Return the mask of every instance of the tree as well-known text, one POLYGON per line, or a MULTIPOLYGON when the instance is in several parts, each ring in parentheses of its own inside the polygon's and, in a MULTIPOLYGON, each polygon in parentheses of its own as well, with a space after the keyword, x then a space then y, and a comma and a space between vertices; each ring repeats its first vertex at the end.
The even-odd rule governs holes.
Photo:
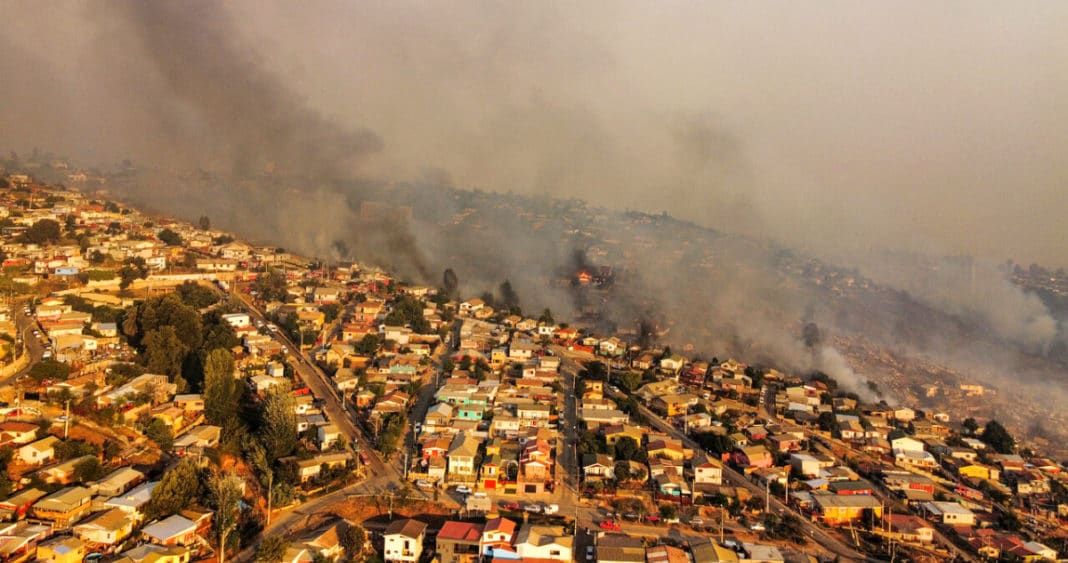
POLYGON ((672 520, 678 517, 678 509, 674 504, 666 503, 660 505, 659 509, 659 513, 661 517, 665 520, 672 520))
POLYGON ((59 240, 61 233, 61 227, 59 223, 50 219, 42 219, 35 223, 25 231, 23 236, 27 242, 37 244, 53 243, 59 240))
POLYGON ((202 476, 196 460, 192 457, 183 459, 172 469, 164 473, 158 485, 153 489, 150 500, 146 508, 146 516, 148 520, 166 517, 174 514, 199 501, 203 493, 202 476))
POLYGON ((228 350, 218 349, 209 353, 204 362, 204 389, 203 394, 206 418, 213 424, 220 426, 226 430, 231 430, 238 421, 238 410, 241 395, 240 382, 234 375, 234 357, 228 350))
POLYGON ((255 559, 256 563, 281 563, 289 546, 289 542, 279 535, 273 535, 264 538, 256 548, 255 559))
POLYGON ((972 417, 967 417, 962 423, 963 428, 970 434, 974 435, 979 429, 979 425, 977 421, 972 417))
POLYGON ((239 518, 239 507, 243 494, 244 483, 240 478, 231 473, 218 473, 212 479, 209 484, 210 497, 212 506, 215 510, 212 520, 212 525, 219 542, 219 563, 224 563, 228 536, 236 528, 239 518))
POLYGON ((297 422, 294 407, 294 401, 286 385, 273 385, 267 392, 261 404, 259 436, 266 452, 271 459, 277 459, 290 455, 297 445, 297 422))
POLYGON ((159 231, 158 238, 168 246, 181 246, 183 241, 180 235, 176 232, 168 228, 159 231))
POLYGON ((333 303, 321 305, 320 310, 324 316, 324 321, 328 324, 333 322, 338 316, 341 309, 339 304, 333 303))
POLYGON ((619 461, 614 466, 613 470, 616 481, 620 483, 627 481, 631 478, 631 474, 629 462, 625 461, 619 461))
POLYGON ((354 346, 355 351, 360 354, 366 356, 371 356, 376 352, 380 343, 380 336, 376 333, 368 333, 354 346))
POLYGON ((173 430, 161 418, 153 418, 144 429, 144 435, 158 445, 163 450, 170 450, 173 445, 173 430))
POLYGON ((84 483, 100 479, 105 473, 104 469, 99 460, 95 457, 89 457, 77 463, 74 467, 74 477, 77 482, 84 483))
POLYGON ((635 459, 640 448, 637 442, 632 438, 628 436, 624 436, 617 440, 615 444, 615 459, 620 460, 633 460, 635 459))
POLYGON ((214 290, 191 281, 187 281, 175 288, 175 293, 183 303, 195 309, 202 309, 218 302, 219 298, 217 294, 214 290))
POLYGON ((366 531, 360 526, 356 524, 352 524, 347 526, 341 534, 340 541, 347 554, 348 560, 356 560, 357 556, 361 554, 366 543, 366 531))
POLYGON ((181 373, 181 368, 184 357, 188 350, 178 337, 173 326, 163 326, 156 330, 148 331, 143 339, 144 349, 143 362, 149 372, 176 377, 181 373))
POLYGON ((554 324, 554 319, 551 311, 549 308, 545 308, 542 313, 538 320, 540 323, 549 324, 554 324))
POLYGON ((198 225, 200 229, 206 231, 210 229, 211 225, 210 218, 206 215, 201 215, 198 220, 198 225))
POLYGON ((39 382, 46 380, 59 381, 65 381, 69 375, 71 368, 67 365, 54 360, 44 360, 34 365, 30 370, 29 375, 35 380, 39 382))
POLYGON ((1015 449, 1015 440, 1011 434, 997 421, 992 419, 986 424, 980 437, 981 440, 997 452, 1005 454, 1012 453, 1015 449))

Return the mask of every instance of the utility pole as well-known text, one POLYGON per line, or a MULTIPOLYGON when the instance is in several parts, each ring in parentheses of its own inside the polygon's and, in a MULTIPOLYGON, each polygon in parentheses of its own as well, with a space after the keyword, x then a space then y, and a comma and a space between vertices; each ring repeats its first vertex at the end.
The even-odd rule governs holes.
POLYGON ((65 405, 64 430, 64 440, 68 439, 69 428, 70 416, 70 400, 66 400, 65 405))
POLYGON ((271 522, 272 512, 273 490, 273 478, 274 480, 273 470, 269 470, 267 479, 268 483, 267 500, 266 526, 269 527, 271 522))
POLYGON ((766 498, 765 513, 770 513, 770 475, 769 478, 765 479, 766 498))

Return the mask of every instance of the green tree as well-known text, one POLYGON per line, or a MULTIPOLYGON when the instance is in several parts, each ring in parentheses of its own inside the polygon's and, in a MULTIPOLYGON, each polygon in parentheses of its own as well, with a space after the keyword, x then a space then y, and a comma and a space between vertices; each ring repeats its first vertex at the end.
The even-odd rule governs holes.
POLYGON ((209 483, 209 489, 211 504, 215 511, 212 520, 212 526, 218 540, 220 563, 224 563, 226 550, 228 546, 227 539, 229 535, 237 526, 239 519, 239 509, 243 494, 244 483, 240 478, 231 473, 217 473, 209 483))
POLYGON ((166 451, 172 449, 174 436, 172 429, 161 418, 154 418, 144 427, 144 435, 158 445, 162 449, 166 451))
POLYGON ((144 349, 142 360, 148 372, 167 375, 173 377, 180 375, 183 360, 188 349, 177 336, 174 326, 163 326, 156 330, 148 331, 143 339, 144 349))
POLYGON ((260 423, 258 434, 266 452, 271 459, 278 459, 289 455, 295 449, 297 442, 297 422, 294 407, 295 402, 287 387, 283 385, 273 385, 267 392, 261 404, 260 423))
POLYGON ((104 468, 96 457, 89 457, 75 464, 74 471, 74 477, 77 482, 84 483, 100 479, 104 476, 105 472, 104 468))
POLYGON ((32 366, 28 375, 38 382, 46 380, 59 381, 65 381, 69 376, 71 369, 68 365, 62 363, 54 360, 44 360, 32 366))
POLYGON ((198 220, 198 225, 200 229, 206 231, 211 228, 211 223, 210 218, 206 215, 201 215, 198 220))
POLYGON ((281 536, 277 535, 272 535, 264 538, 257 547, 255 553, 255 561, 258 563, 281 563, 289 546, 289 542, 281 536))
POLYGON ((218 294, 213 290, 209 288, 191 281, 187 281, 175 288, 175 293, 183 303, 197 309, 201 309, 213 305, 219 301, 218 294))
POLYGON ((997 421, 992 419, 986 424, 980 437, 980 439, 998 453, 1008 454, 1014 452, 1016 444, 1014 437, 997 421))
POLYGON ((234 357, 228 350, 218 349, 209 353, 204 362, 204 389, 203 394, 205 409, 205 415, 208 421, 222 427, 227 430, 231 430, 238 421, 238 412, 241 395, 240 382, 234 375, 234 357))
POLYGON ((380 336, 375 333, 368 333, 361 340, 356 343, 354 350, 358 353, 365 356, 372 356, 377 350, 380 343, 380 336))
POLYGON ((366 543, 366 531, 360 526, 356 524, 349 524, 343 531, 340 538, 341 543, 349 560, 355 560, 361 554, 366 543))
POLYGON ((181 246, 183 241, 181 236, 176 232, 168 228, 159 231, 158 238, 168 246, 181 246))
POLYGON ((551 311, 549 308, 545 308, 542 313, 538 320, 541 323, 550 324, 554 324, 554 319, 551 311))
POLYGON ((194 458, 184 458, 172 469, 164 473, 158 485, 153 489, 150 500, 146 508, 146 516, 147 520, 162 518, 176 513, 199 501, 204 494, 202 473, 194 458))
POLYGON ((624 436, 617 440, 614 447, 615 451, 615 459, 620 460, 635 460, 640 450, 640 446, 632 437, 624 436))
POLYGON ((42 219, 33 224, 24 232, 23 236, 26 242, 37 244, 53 243, 59 240, 61 233, 61 227, 59 223, 50 219, 42 219))

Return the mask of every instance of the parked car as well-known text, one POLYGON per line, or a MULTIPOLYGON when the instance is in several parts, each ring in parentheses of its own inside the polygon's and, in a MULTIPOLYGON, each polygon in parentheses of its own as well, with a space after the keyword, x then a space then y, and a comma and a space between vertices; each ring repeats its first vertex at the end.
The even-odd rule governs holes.
POLYGON ((703 526, 704 524, 704 519, 699 516, 693 516, 695 517, 691 518, 689 522, 691 526, 696 527, 703 526))
POLYGON ((760 522, 756 522, 751 525, 750 528, 755 531, 763 531, 765 530, 765 526, 761 523, 760 522))
POLYGON ((415 481, 416 487, 421 490, 433 490, 433 485, 429 482, 423 479, 419 479, 415 481))
POLYGON ((519 503, 515 501, 502 501, 500 505, 502 509, 509 510, 520 510, 521 507, 519 503))
POLYGON ((548 515, 549 514, 555 514, 559 512, 560 507, 556 504, 548 504, 543 507, 543 513, 548 515))
POLYGON ((470 494, 472 491, 468 486, 464 485, 460 485, 455 488, 457 493, 464 494, 470 494))
POLYGON ((613 520, 604 520, 598 524, 601 529, 608 531, 620 531, 621 527, 613 520))
POLYGON ((536 514, 542 513, 542 507, 537 504, 528 504, 523 507, 524 511, 536 514))
POLYGON ((590 545, 592 546, 587 546, 586 553, 586 561, 590 561, 594 560, 594 550, 595 552, 594 546, 590 545))
POLYGON ((659 523, 661 520, 660 516, 653 514, 645 516, 645 520, 650 523, 659 523))
POLYGON ((632 521, 637 521, 640 519, 640 515, 636 512, 627 512, 622 516, 626 519, 632 521))

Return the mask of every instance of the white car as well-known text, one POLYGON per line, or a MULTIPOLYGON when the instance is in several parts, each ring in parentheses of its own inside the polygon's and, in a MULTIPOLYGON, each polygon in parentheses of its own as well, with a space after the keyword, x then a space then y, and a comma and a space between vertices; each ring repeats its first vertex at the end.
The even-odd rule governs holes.
POLYGON ((457 493, 464 494, 470 494, 472 491, 468 486, 464 485, 460 485, 455 488, 457 493))
POLYGON ((591 545, 592 546, 587 546, 586 555, 586 561, 590 561, 594 560, 594 552, 595 548, 591 545))
POLYGON ((559 512, 559 505, 555 504, 548 504, 543 507, 543 513, 548 515, 549 514, 554 514, 559 512))
POLYGON ((523 507, 524 511, 536 514, 542 513, 542 507, 537 504, 528 504, 523 507))

